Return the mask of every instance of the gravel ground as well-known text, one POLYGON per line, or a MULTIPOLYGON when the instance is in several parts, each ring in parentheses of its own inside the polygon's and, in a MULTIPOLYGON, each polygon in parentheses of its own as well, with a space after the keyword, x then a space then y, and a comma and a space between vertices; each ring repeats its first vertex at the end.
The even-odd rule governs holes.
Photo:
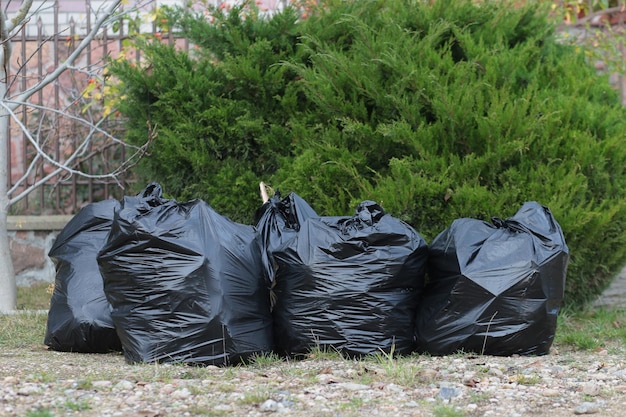
POLYGON ((568 416, 590 414, 615 417, 626 415, 626 352, 621 348, 591 352, 560 351, 556 347, 550 355, 538 357, 507 357, 456 355, 442 357, 416 356, 395 360, 382 356, 359 360, 342 360, 334 355, 318 355, 299 361, 281 361, 275 358, 260 358, 256 363, 245 366, 221 368, 156 364, 128 365, 121 354, 82 354, 48 351, 43 345, 0 350, 0 416, 40 417, 59 416, 130 416, 145 417, 168 416, 264 416, 274 414, 294 416, 433 416, 437 417, 486 416, 568 416))

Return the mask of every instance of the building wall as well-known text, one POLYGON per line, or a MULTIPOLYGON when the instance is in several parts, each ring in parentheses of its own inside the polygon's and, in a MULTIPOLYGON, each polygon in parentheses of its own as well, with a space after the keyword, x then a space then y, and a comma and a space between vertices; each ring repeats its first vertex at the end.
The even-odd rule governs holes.
POLYGON ((56 237, 72 216, 9 216, 8 222, 9 226, 9 235, 12 259, 16 276, 17 286, 29 286, 36 283, 45 282, 54 282, 55 276, 55 265, 47 255, 53 244, 56 237))

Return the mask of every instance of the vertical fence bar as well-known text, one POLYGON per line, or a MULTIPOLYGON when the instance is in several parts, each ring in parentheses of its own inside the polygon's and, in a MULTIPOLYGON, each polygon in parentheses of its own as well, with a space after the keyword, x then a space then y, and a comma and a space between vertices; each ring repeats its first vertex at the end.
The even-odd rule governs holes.
MULTIPOLYGON (((38 46, 37 53, 37 81, 43 78, 43 29, 43 22, 40 16, 37 23, 38 27, 36 41, 38 46)), ((40 210, 43 210, 45 206, 45 187, 41 186, 38 191, 40 210)), ((45 174, 43 165, 38 166, 35 170, 34 178, 37 179, 37 175, 41 175, 42 178, 45 174)), ((43 90, 39 90, 37 94, 37 104, 42 105, 44 101, 44 94, 43 90)), ((41 120, 42 115, 40 110, 38 118, 41 120)))
MULTIPOLYGON (((6 143, 6 149, 5 149, 7 157, 6 164, 7 175, 6 182, 7 189, 10 189, 12 186, 12 179, 13 175, 12 168, 12 161, 13 157, 12 150, 12 142, 10 133, 11 129, 11 119, 9 115, 7 115, 8 122, 7 124, 5 133, 7 138, 9 138, 6 143)), ((8 66, 5 71, 6 71, 6 83, 10 78, 10 66, 8 66)), ((8 96, 9 94, 9 90, 8 88, 5 94, 8 96)))
MULTIPOLYGON (((28 155, 27 142, 23 136, 23 132, 20 136, 22 137, 22 168, 21 172, 22 174, 26 173, 28 168, 29 162, 27 156, 28 155)), ((22 31, 21 42, 22 40, 21 49, 21 61, 22 65, 25 65, 27 60, 27 52, 26 47, 27 45, 26 40, 27 40, 25 27, 22 31)), ((24 105, 21 111, 21 115, 22 123, 26 126, 28 126, 27 113, 27 109, 24 105)), ((27 76, 22 72, 20 87, 22 91, 26 90, 27 86, 27 76)), ((24 210, 28 211, 30 198, 26 198, 23 200, 24 210)))
MULTIPOLYGON (((105 58, 108 56, 108 44, 109 40, 108 33, 108 28, 104 26, 103 31, 102 57, 105 58)), ((109 192, 109 181, 104 181, 103 183, 104 199, 108 199, 110 197, 109 192)), ((105 148, 103 151, 103 161, 108 161, 107 154, 108 156, 108 150, 105 148)), ((104 78, 102 82, 103 90, 107 81, 107 80, 104 78)))
MULTIPOLYGON (((117 37, 117 51, 122 51, 124 47, 125 29, 124 21, 121 16, 118 21, 118 33, 112 37, 117 37)), ((113 196, 111 189, 110 183, 108 180, 105 185, 105 198, 109 198, 113 196)), ((122 163, 126 160, 126 152, 123 146, 121 149, 121 156, 120 156, 122 163)), ((114 154, 116 150, 109 150, 107 147, 105 150, 105 160, 109 161, 108 154, 110 153, 114 154)), ((108 56, 108 42, 105 42, 103 56, 108 56)), ((122 185, 126 185, 126 175, 122 173, 122 177, 120 179, 122 185)), ((108 35, 108 31, 107 28, 104 28, 106 34, 108 35)), ((121 6, 123 10, 124 5, 121 6)), ((108 39, 108 37, 104 39, 108 39)))
MULTIPOLYGON (((86 0, 86 31, 88 34, 91 30, 91 0, 86 0)), ((92 66, 92 43, 90 43, 86 50, 86 62, 88 73, 91 74, 92 66)), ((88 178, 88 186, 87 184, 88 192, 88 197, 87 199, 89 203, 93 202, 94 186, 92 178, 88 178)), ((93 158, 90 158, 88 162, 89 169, 88 167, 89 174, 94 174, 94 167, 93 158)), ((90 154, 93 148, 93 143, 91 143, 88 151, 90 154)))
MULTIPOLYGON (((58 68, 60 61, 59 57, 60 53, 59 48, 59 1, 55 0, 54 9, 53 37, 54 45, 54 68, 58 68)), ((59 118, 56 114, 50 118, 53 120, 54 131, 55 157, 57 161, 60 159, 61 151, 59 123, 59 118)), ((60 89, 59 82, 58 78, 54 84, 54 109, 60 109, 60 89)), ((57 210, 61 210, 61 186, 57 186, 55 192, 56 201, 55 201, 57 210)), ((73 42, 72 38, 69 42, 73 42)))
MULTIPOLYGON (((77 191, 78 185, 78 175, 73 175, 71 179, 70 192, 73 211, 76 211, 78 207, 78 195, 77 191)), ((77 39, 76 24, 73 16, 71 16, 69 24, 71 41, 67 51, 68 57, 75 50, 75 40, 77 39)), ((70 129, 70 138, 64 138, 63 141, 71 140, 72 152, 78 147, 78 141, 77 136, 81 130, 76 128, 75 124, 72 123, 70 129)), ((75 74, 71 74, 73 86, 76 86, 76 79, 75 74)), ((77 95, 78 91, 73 92, 77 95)), ((64 146, 68 146, 66 142, 64 146)), ((78 100, 75 104, 78 105, 78 100)), ((76 99, 79 100, 78 95, 76 99)))

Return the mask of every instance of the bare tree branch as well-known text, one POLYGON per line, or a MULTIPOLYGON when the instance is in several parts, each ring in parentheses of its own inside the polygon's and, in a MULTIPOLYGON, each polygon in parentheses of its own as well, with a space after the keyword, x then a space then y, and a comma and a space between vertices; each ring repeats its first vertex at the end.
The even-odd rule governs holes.
POLYGON ((18 125, 28 140, 34 148, 37 154, 39 155, 47 162, 51 165, 68 171, 73 173, 73 170, 69 168, 69 165, 75 158, 84 153, 94 134, 98 132, 102 133, 104 131, 98 127, 98 124, 90 126, 90 133, 83 139, 79 145, 65 161, 63 162, 58 161, 51 157, 43 150, 38 142, 33 137, 27 127, 23 124, 18 115, 15 114, 4 102, 0 102, 0 106, 4 107, 13 119, 18 125))
POLYGON ((6 68, 11 55, 12 46, 9 40, 9 36, 10 32, 8 28, 9 25, 5 14, 4 9, 0 8, 0 41, 1 45, 0 54, 0 63, 4 66, 6 74, 6 68))
MULTIPOLYGON (((100 30, 105 24, 113 16, 115 11, 120 5, 123 0, 113 0, 110 5, 101 15, 97 20, 89 32, 70 55, 67 59, 51 72, 46 75, 41 81, 32 87, 25 90, 16 96, 13 101, 20 102, 24 102, 34 94, 42 89, 49 84, 57 80, 61 73, 67 70, 81 54, 83 50, 89 46, 100 30)), ((14 104, 12 109, 16 108, 20 105, 14 104)))
MULTIPOLYGON (((149 145, 156 137, 156 129, 148 127, 147 141, 142 146, 130 145, 116 138, 101 128, 106 118, 102 119, 96 123, 91 122, 55 109, 32 105, 30 106, 61 114, 69 118, 82 123, 89 127, 90 131, 81 141, 71 154, 63 161, 59 161, 49 156, 41 147, 41 143, 32 136, 29 130, 22 122, 17 114, 8 106, 4 102, 0 102, 0 106, 4 108, 19 127, 36 152, 35 160, 31 163, 27 172, 8 190, 9 202, 12 205, 49 180, 63 173, 94 179, 114 179, 137 163, 141 156, 145 154, 149 145), (121 144, 135 151, 128 160, 111 172, 103 174, 89 174, 74 168, 82 161, 90 158, 95 153, 85 154, 95 134, 101 134, 109 141, 110 145, 121 144), (55 169, 50 173, 25 189, 17 195, 12 197, 15 192, 20 189, 34 168, 34 164, 42 159, 55 169)), ((20 103, 20 105, 30 105, 27 103, 20 103)))
MULTIPOLYGON (((103 118, 98 122, 87 120, 81 117, 67 113, 62 109, 55 109, 50 107, 38 105, 33 103, 25 102, 19 103, 13 100, 7 100, 0 104, 0 106, 4 107, 11 115, 13 119, 17 121, 18 115, 15 114, 11 106, 4 105, 6 103, 15 104, 19 104, 19 106, 23 106, 30 107, 56 114, 90 127, 95 124, 97 133, 101 133, 107 139, 124 146, 137 149, 141 148, 141 146, 132 145, 117 138, 105 130, 98 127, 101 124, 108 118, 103 118)), ((19 124, 21 129, 28 133, 28 129, 20 121, 19 124)))
MULTIPOLYGON (((21 5, 16 15, 10 20, 3 19, 6 23, 6 28, 7 32, 11 32, 15 27, 21 25, 27 18, 29 14, 30 10, 32 6, 33 0, 25 0, 21 5)), ((3 40, 8 38, 3 38, 3 40)))
POLYGON ((29 187, 9 200, 10 204, 14 204, 27 196, 33 190, 46 183, 64 172, 70 172, 70 176, 73 174, 78 174, 85 178, 96 179, 114 179, 119 187, 123 189, 123 185, 118 180, 119 176, 137 164, 142 155, 147 154, 147 149, 149 145, 156 137, 154 131, 151 131, 151 136, 149 140, 123 164, 115 170, 109 173, 97 175, 87 174, 81 171, 73 170, 69 170, 64 167, 60 167, 48 174, 29 186, 29 187))
MULTIPOLYGON (((136 150, 129 158, 113 171, 103 174, 89 174, 71 167, 89 158, 86 157, 79 160, 78 158, 83 155, 94 134, 100 130, 95 125, 94 128, 77 149, 67 158, 65 162, 59 162, 51 158, 41 149, 39 144, 34 140, 30 134, 27 134, 28 139, 36 149, 38 157, 42 158, 49 162, 55 169, 23 190, 19 194, 9 198, 9 204, 12 205, 24 198, 35 189, 61 174, 65 173, 69 175, 68 178, 74 175, 78 175, 85 178, 94 179, 114 179, 120 188, 124 187, 118 182, 118 176, 126 172, 138 163, 141 158, 146 154, 149 146, 157 138, 156 127, 148 126, 147 135, 147 141, 141 146, 132 146, 136 150)), ((13 194, 20 187, 16 184, 9 191, 9 195, 13 194)), ((25 174, 21 179, 20 184, 26 179, 25 174)))

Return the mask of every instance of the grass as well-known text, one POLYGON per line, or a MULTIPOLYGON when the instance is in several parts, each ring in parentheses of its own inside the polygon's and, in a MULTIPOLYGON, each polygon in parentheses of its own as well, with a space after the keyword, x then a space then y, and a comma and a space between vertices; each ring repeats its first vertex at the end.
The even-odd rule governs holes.
POLYGON ((435 407, 433 411, 434 417, 463 417, 466 415, 464 411, 454 406, 450 405, 441 405, 435 407))
POLYGON ((242 398, 237 400, 238 403, 248 405, 260 404, 267 400, 271 398, 272 394, 270 390, 262 388, 258 388, 257 390, 250 392, 246 392, 242 398))
MULTIPOLYGON (((558 348, 568 348, 580 350, 626 349, 626 309, 593 309, 589 308, 578 312, 565 311, 560 314, 554 344, 558 348)), ((29 287, 19 287, 17 292, 18 308, 22 313, 9 316, 0 316, 0 347, 22 347, 42 344, 47 318, 45 314, 28 313, 23 310, 48 310, 53 287, 51 283, 39 283, 29 287)), ((390 373, 402 378, 404 366, 398 363, 392 352, 388 353, 382 352, 372 358, 390 373)), ((327 360, 347 360, 341 353, 330 349, 313 348, 306 359, 327 360)), ((247 364, 251 366, 267 366, 279 363, 284 359, 273 353, 268 353, 251 358, 247 364)))
POLYGON ((539 376, 535 374, 528 375, 524 374, 518 374, 514 379, 517 384, 521 385, 525 385, 529 386, 533 385, 537 385, 541 380, 540 376, 539 376))
MULTIPOLYGON (((567 348, 579 350, 621 350, 626 348, 626 309, 600 309, 586 308, 579 311, 565 311, 560 314, 554 344, 558 348, 567 348)), ((10 347, 17 348, 42 344, 47 318, 46 314, 22 311, 26 310, 48 310, 53 286, 47 282, 28 287, 18 287, 18 309, 23 313, 3 317, 0 321, 0 347, 10 347)), ((394 358, 393 353, 381 353, 371 358, 385 369, 387 373, 407 382, 406 365, 394 358)), ((347 360, 341 353, 330 349, 314 348, 306 358, 310 360, 347 360)), ((275 364, 284 360, 277 355, 271 353, 252 358, 247 365, 261 367, 275 364)))
POLYGON ((47 315, 33 312, 24 312, 17 314, 4 316, 0 316, 0 348, 6 347, 9 348, 20 348, 29 347, 35 345, 42 345, 45 333, 47 319, 47 315))
POLYGON ((54 284, 46 282, 43 282, 37 283, 29 287, 17 287, 17 310, 48 310, 50 306, 50 302, 54 286, 54 284))
MULTIPOLYGON (((417 386, 425 382, 421 374, 421 367, 415 363, 414 359, 418 355, 402 356, 394 356, 393 350, 389 353, 381 352, 366 359, 365 363, 371 361, 384 372, 386 379, 394 384, 407 387, 417 386)), ((361 373, 366 376, 368 373, 366 370, 361 373)))
POLYGON ((246 361, 243 362, 251 366, 264 367, 270 365, 274 365, 284 361, 284 358, 277 354, 272 352, 273 353, 268 353, 258 354, 254 355, 246 361))
POLYGON ((88 401, 84 400, 74 401, 67 400, 64 405, 64 406, 67 410, 76 412, 80 411, 89 410, 91 409, 91 406, 88 401))
POLYGON ((557 331, 555 337, 555 345, 560 346, 569 347, 581 350, 600 350, 605 349, 610 350, 626 348, 626 309, 598 309, 586 308, 579 312, 567 312, 560 315, 558 322, 557 331))
POLYGON ((27 412, 26 417, 54 417, 54 415, 51 409, 45 408, 37 408, 27 412))
POLYGON ((363 407, 365 403, 363 399, 359 397, 355 396, 353 396, 343 403, 341 405, 339 408, 340 411, 357 411, 363 407))

